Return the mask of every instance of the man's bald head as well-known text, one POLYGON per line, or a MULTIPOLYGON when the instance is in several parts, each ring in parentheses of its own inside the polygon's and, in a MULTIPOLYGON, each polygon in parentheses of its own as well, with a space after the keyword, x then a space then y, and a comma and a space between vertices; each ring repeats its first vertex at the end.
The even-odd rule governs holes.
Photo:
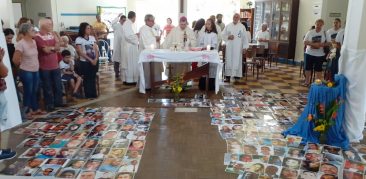
POLYGON ((240 21, 240 17, 239 13, 235 13, 233 17, 233 23, 236 24, 240 21))
POLYGON ((42 18, 44 19, 40 19, 39 23, 39 27, 41 31, 50 32, 53 30, 52 20, 47 18, 42 18))

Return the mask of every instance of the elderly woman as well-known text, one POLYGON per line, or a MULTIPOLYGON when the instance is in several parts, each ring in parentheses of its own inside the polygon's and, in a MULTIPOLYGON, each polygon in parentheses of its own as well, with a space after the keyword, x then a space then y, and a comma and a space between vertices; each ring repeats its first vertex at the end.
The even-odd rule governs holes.
POLYGON ((74 60, 79 58, 77 53, 75 49, 70 43, 69 37, 67 36, 62 36, 61 39, 63 43, 61 47, 60 53, 61 52, 65 50, 66 50, 70 51, 71 55, 72 56, 74 60))
POLYGON ((19 73, 20 79, 23 85, 23 89, 24 93, 23 100, 24 110, 28 118, 33 117, 31 116, 37 114, 41 114, 44 112, 40 111, 37 99, 37 92, 39 85, 39 69, 38 52, 37 48, 36 43, 33 39, 35 35, 34 27, 29 23, 22 23, 19 28, 19 32, 24 37, 16 44, 13 59, 14 64, 19 65, 19 73))

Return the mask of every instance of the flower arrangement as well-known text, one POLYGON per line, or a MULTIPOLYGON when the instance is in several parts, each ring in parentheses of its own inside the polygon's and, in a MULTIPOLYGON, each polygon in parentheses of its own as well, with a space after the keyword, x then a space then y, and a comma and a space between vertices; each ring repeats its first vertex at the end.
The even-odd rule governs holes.
POLYGON ((175 100, 179 98, 179 94, 183 91, 184 80, 183 79, 183 75, 178 75, 174 76, 172 80, 169 84, 170 84, 171 90, 173 92, 175 100))
POLYGON ((320 86, 323 85, 328 87, 331 88, 335 86, 336 86, 335 82, 329 81, 328 79, 328 81, 317 79, 315 80, 315 84, 320 86))
POLYGON ((316 106, 316 114, 309 114, 307 118, 309 122, 314 122, 315 126, 313 130, 320 133, 320 138, 325 136, 326 133, 331 126, 334 125, 337 117, 337 112, 339 108, 339 107, 343 102, 343 101, 339 99, 335 99, 337 100, 332 101, 329 106, 324 106, 326 105, 322 103, 318 103, 316 106))

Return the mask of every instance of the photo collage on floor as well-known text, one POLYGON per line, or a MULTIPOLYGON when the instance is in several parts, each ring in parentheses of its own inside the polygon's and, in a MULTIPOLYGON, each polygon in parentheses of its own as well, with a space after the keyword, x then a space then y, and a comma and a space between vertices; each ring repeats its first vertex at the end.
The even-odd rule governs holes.
POLYGON ((186 107, 203 108, 207 108, 211 107, 212 103, 210 99, 207 99, 207 96, 204 94, 195 94, 194 98, 180 98, 175 101, 174 99, 162 98, 158 99, 150 98, 148 99, 148 103, 152 103, 161 104, 163 108, 164 107, 186 107))
POLYGON ((288 135, 285 139, 281 133, 296 122, 307 101, 306 94, 261 93, 253 90, 251 91, 244 91, 223 93, 223 99, 218 103, 214 103, 211 109, 211 125, 217 125, 220 136, 227 142, 227 153, 224 154, 224 165, 226 165, 225 172, 239 174, 239 179, 250 178, 328 178, 362 179, 365 174, 366 152, 366 146, 362 145, 356 145, 345 151, 338 147, 313 143, 301 144, 302 137, 288 135))
POLYGON ((57 178, 82 178, 86 176, 97 178, 109 179, 122 178, 133 178, 138 169, 145 145, 145 139, 150 128, 150 125, 154 117, 154 113, 146 112, 144 108, 114 107, 107 107, 103 108, 92 108, 66 109, 50 115, 46 118, 33 120, 28 126, 17 129, 14 134, 26 136, 26 139, 16 147, 22 149, 23 153, 19 153, 15 162, 9 165, 3 170, 0 173, 6 175, 29 176, 39 177, 44 176, 53 176, 57 178))

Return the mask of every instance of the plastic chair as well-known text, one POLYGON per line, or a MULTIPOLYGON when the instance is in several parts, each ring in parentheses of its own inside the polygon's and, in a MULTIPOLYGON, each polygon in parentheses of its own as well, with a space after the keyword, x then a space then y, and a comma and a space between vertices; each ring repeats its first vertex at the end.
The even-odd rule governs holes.
POLYGON ((107 62, 109 58, 108 55, 110 52, 110 47, 107 41, 103 39, 99 39, 98 41, 98 45, 102 46, 100 47, 102 48, 98 48, 103 50, 99 50, 99 63, 102 64, 106 63, 107 62))

